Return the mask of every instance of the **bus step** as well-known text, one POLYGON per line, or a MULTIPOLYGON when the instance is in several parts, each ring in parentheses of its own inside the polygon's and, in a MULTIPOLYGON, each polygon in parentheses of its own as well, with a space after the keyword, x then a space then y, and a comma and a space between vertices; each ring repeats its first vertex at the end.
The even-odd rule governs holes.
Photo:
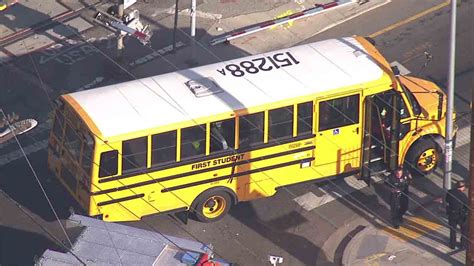
POLYGON ((379 160, 375 162, 370 164, 369 165, 371 173, 371 176, 378 175, 387 172, 388 169, 386 164, 381 160, 379 160))
POLYGON ((371 145, 370 148, 365 147, 364 150, 373 150, 379 148, 379 146, 375 145, 371 145))
POLYGON ((388 172, 388 169, 380 169, 377 171, 371 172, 371 176, 380 175, 388 172))
POLYGON ((383 157, 374 157, 376 158, 371 158, 370 160, 370 164, 371 163, 377 162, 383 160, 383 157))

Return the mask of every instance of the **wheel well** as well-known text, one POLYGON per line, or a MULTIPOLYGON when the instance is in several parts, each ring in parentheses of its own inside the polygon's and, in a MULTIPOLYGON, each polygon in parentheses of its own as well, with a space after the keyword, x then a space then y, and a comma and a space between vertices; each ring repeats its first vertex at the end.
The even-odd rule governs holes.
POLYGON ((427 134, 418 139, 417 142, 420 140, 424 140, 429 139, 433 141, 438 147, 441 152, 444 153, 445 147, 444 143, 444 139, 441 135, 437 134, 427 134))
POLYGON ((208 193, 216 191, 223 191, 229 195, 232 201, 232 204, 235 205, 238 203, 238 198, 234 191, 226 187, 220 186, 218 187, 216 187, 208 189, 200 193, 194 200, 191 206, 194 208, 196 207, 197 201, 204 193, 208 193))
POLYGON ((422 141, 429 140, 433 141, 438 147, 441 151, 441 153, 444 153, 445 149, 444 144, 444 139, 441 135, 437 134, 426 134, 428 135, 424 135, 419 138, 414 142, 412 144, 406 154, 403 161, 405 161, 407 156, 413 148, 414 147, 417 145, 422 141))

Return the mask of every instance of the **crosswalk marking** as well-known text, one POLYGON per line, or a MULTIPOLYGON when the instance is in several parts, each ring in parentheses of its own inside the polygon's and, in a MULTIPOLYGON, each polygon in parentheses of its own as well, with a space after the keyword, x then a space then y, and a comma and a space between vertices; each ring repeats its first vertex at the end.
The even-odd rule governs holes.
MULTIPOLYGON (((324 205, 352 193, 363 189, 367 187, 366 182, 359 180, 354 176, 350 176, 343 179, 334 180, 318 188, 325 194, 318 196, 311 192, 306 193, 293 199, 297 203, 307 211, 310 211, 316 208, 324 205)), ((384 181, 379 177, 372 177, 373 182, 378 183, 384 181)))
MULTIPOLYGON (((0 166, 3 166, 19 159, 23 158, 24 156, 23 152, 19 149, 16 150, 5 155, 0 157, 0 166)), ((45 140, 39 141, 31 145, 24 147, 24 151, 26 155, 42 150, 46 148, 48 144, 48 140, 46 138, 45 140)))
POLYGON ((324 201, 324 199, 325 198, 316 196, 314 193, 310 192, 308 192, 298 197, 294 198, 295 203, 296 202, 307 211, 310 211, 315 208, 321 205, 321 201, 324 201))

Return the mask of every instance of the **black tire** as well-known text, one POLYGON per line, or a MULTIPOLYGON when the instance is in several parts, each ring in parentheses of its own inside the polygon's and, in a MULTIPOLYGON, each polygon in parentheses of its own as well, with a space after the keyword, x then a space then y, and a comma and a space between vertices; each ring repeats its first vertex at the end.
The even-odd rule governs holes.
POLYGON ((210 190, 204 192, 200 195, 198 197, 193 205, 194 209, 192 210, 195 217, 198 221, 208 223, 218 221, 222 219, 229 211, 232 204, 232 199, 228 192, 221 189, 216 189, 210 190), (214 208, 211 206, 213 202, 218 205, 214 208))
POLYGON ((418 177, 427 175, 433 172, 438 166, 442 159, 442 153, 439 147, 434 141, 426 139, 422 139, 417 142, 409 151, 406 157, 405 162, 405 168, 409 170, 412 175, 418 177), (421 159, 423 155, 427 159, 421 159), (425 162, 420 164, 420 160, 425 162), (431 153, 431 151, 435 151, 435 153, 431 153))

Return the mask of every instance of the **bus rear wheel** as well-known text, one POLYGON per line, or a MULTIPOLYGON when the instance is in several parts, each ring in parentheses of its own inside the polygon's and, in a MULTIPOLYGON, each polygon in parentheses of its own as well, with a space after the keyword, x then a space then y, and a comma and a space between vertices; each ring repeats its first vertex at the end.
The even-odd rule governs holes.
POLYGON ((412 175, 416 176, 420 176, 427 175, 431 173, 435 170, 442 158, 441 154, 440 149, 436 143, 430 140, 423 140, 416 144, 408 153, 406 162, 407 168, 411 170, 412 175))
POLYGON ((217 221, 223 218, 228 212, 232 204, 231 196, 227 192, 220 190, 211 190, 203 193, 196 199, 196 204, 194 204, 194 208, 193 212, 197 220, 207 223, 217 221))

